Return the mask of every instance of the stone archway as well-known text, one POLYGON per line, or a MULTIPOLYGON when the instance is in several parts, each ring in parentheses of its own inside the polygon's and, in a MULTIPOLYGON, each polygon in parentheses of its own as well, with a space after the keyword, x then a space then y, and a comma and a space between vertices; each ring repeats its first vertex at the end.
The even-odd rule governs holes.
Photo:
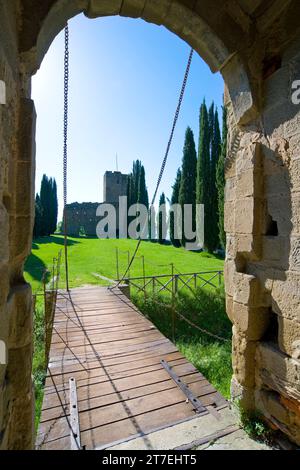
POLYGON ((245 408, 258 408, 269 419, 296 441, 300 442, 299 422, 300 378, 300 320, 299 305, 300 265, 299 261, 300 231, 298 202, 300 187, 300 135, 299 130, 300 108, 291 102, 291 83, 300 77, 299 36, 299 2, 290 0, 274 2, 239 0, 225 3, 218 0, 44 0, 15 0, 0 6, 0 78, 6 86, 6 104, 0 106, 0 119, 4 124, 0 129, 0 163, 2 171, 0 175, 0 330, 8 348, 8 366, 0 370, 0 448, 31 448, 33 438, 31 367, 32 340, 31 289, 23 279, 23 264, 30 250, 33 219, 35 109, 30 97, 30 78, 39 66, 54 37, 63 27, 66 20, 83 11, 90 18, 116 14, 140 18, 165 26, 193 46, 213 70, 220 70, 226 83, 225 100, 229 110, 230 137, 226 173, 227 182, 225 212, 227 238, 226 282, 227 312, 233 323, 233 360, 234 372, 232 395, 240 398, 245 408))

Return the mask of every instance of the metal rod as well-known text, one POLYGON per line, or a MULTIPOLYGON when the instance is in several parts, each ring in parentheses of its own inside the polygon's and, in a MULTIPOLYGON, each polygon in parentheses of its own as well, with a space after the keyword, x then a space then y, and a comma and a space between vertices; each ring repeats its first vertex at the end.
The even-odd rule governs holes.
POLYGON ((69 382, 70 394, 70 424, 71 428, 70 430, 71 446, 71 450, 77 450, 81 449, 80 429, 79 420, 77 393, 76 381, 74 378, 70 378, 69 382))
POLYGON ((198 413, 202 413, 208 411, 207 409, 201 402, 192 392, 189 388, 178 376, 172 369, 169 364, 165 360, 161 360, 162 365, 177 385, 182 391, 187 398, 190 403, 193 407, 194 410, 198 413))

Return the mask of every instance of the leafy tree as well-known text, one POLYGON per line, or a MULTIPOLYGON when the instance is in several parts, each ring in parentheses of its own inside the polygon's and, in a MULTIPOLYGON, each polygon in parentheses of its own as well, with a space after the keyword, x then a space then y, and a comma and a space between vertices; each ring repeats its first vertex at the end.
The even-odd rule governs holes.
MULTIPOLYGON (((180 203, 179 202, 179 197, 181 181, 181 175, 182 177, 181 169, 178 169, 175 181, 173 186, 172 187, 173 192, 172 193, 171 201, 171 205, 180 203)), ((176 239, 175 238, 175 214, 171 210, 169 219, 170 221, 170 237, 172 244, 176 247, 180 247, 181 245, 180 240, 176 239)))
POLYGON ((166 212, 166 200, 164 192, 160 197, 159 203, 158 224, 158 239, 160 244, 164 244, 165 240, 165 227, 167 227, 166 212))
POLYGON ((225 163, 227 152, 228 129, 227 124, 227 109, 225 105, 223 108, 223 115, 222 138, 222 147, 220 155, 217 166, 216 175, 216 182, 218 193, 218 219, 219 237, 222 248, 226 248, 226 235, 224 229, 224 207, 225 175, 225 163))
POLYGON ((182 241, 182 245, 185 246, 186 241, 184 231, 184 204, 191 204, 193 208, 193 229, 195 229, 196 217, 195 209, 196 199, 196 180, 197 160, 197 156, 193 132, 189 126, 186 131, 185 138, 183 153, 182 166, 182 170, 179 194, 179 203, 182 207, 183 214, 182 218, 183 224, 182 241))

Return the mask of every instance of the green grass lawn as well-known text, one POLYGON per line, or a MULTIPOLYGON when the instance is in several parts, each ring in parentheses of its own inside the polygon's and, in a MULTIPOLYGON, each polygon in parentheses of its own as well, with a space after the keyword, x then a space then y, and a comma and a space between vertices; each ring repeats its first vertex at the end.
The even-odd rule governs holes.
MULTIPOLYGON (((132 256, 135 249, 137 242, 132 240, 102 240, 94 238, 70 238, 68 242, 69 250, 69 274, 71 287, 77 287, 90 284, 95 285, 108 283, 92 275, 96 273, 111 279, 117 279, 116 256, 116 247, 119 251, 119 270, 121 277, 127 268, 128 258, 128 250, 132 256)), ((185 323, 177 322, 176 344, 181 351, 211 382, 224 396, 229 396, 229 385, 231 374, 231 354, 230 343, 224 343, 214 340, 199 333, 185 323)), ((143 268, 142 257, 144 257, 146 275, 171 274, 171 263, 175 265, 176 270, 182 273, 223 270, 224 264, 223 260, 207 253, 201 253, 189 252, 182 248, 175 248, 169 245, 160 245, 156 243, 142 242, 137 258, 131 269, 130 277, 139 277, 143 275, 143 268)), ((199 290, 196 297, 187 292, 182 292, 178 301, 178 308, 201 326, 229 338, 231 327, 225 313, 223 290, 207 289, 199 290)), ((50 237, 38 239, 34 241, 31 254, 28 258, 25 265, 25 278, 32 286, 34 294, 42 291, 42 278, 45 268, 50 269, 60 250, 64 251, 64 241, 62 236, 55 235, 50 237)), ((43 297, 39 295, 37 299, 34 323, 35 336, 34 341, 35 347, 33 365, 33 372, 36 395, 36 426, 38 425, 43 397, 43 390, 45 374, 44 347, 44 320, 43 297)), ((133 290, 133 300, 139 307, 165 335, 171 338, 170 321, 170 313, 167 308, 165 312, 151 303, 151 298, 145 303, 143 295, 136 296, 133 290)), ((62 258, 60 289, 65 287, 64 263, 62 258)), ((169 301, 167 295, 160 296, 165 302, 169 301)))
MULTIPOLYGON (((117 275, 116 262, 116 248, 119 248, 119 270, 121 277, 127 268, 128 258, 128 250, 132 256, 135 249, 137 242, 132 240, 102 240, 95 238, 70 238, 68 243, 69 255, 69 274, 71 288, 89 284, 97 285, 106 283, 93 275, 93 272, 111 279, 116 279, 117 275)), ((167 245, 159 245, 158 243, 142 242, 138 255, 131 269, 130 277, 138 277, 143 275, 142 255, 145 257, 145 267, 146 275, 171 274, 171 262, 181 272, 197 272, 209 270, 222 270, 224 265, 223 260, 207 253, 188 252, 183 248, 177 248, 167 245)), ((43 271, 46 267, 51 268, 53 258, 57 257, 59 250, 64 250, 64 241, 62 236, 54 235, 54 236, 38 239, 33 244, 32 252, 25 265, 25 278, 33 286, 33 292, 40 290, 43 271)), ((61 277, 61 286, 63 286, 65 278, 64 271, 62 264, 61 277)))

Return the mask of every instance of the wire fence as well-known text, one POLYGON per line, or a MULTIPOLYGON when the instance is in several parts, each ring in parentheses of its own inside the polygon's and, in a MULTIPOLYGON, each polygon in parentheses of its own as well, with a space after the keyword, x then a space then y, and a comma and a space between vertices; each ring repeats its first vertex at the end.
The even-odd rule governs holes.
POLYGON ((62 255, 62 251, 59 251, 58 256, 53 259, 52 266, 47 268, 43 268, 41 279, 41 288, 33 294, 34 315, 37 316, 37 304, 38 306, 37 298, 41 296, 43 300, 44 320, 44 330, 45 352, 45 365, 47 366, 48 363, 52 334, 56 302, 59 286, 61 271, 62 255))
POLYGON ((224 272, 220 270, 212 271, 206 271, 191 273, 182 273, 178 271, 171 262, 171 273, 151 276, 145 276, 128 278, 124 281, 129 288, 130 296, 134 295, 144 295, 145 302, 150 299, 155 304, 171 311, 172 332, 173 342, 175 341, 176 327, 176 320, 179 319, 185 322, 195 329, 208 336, 223 342, 230 342, 230 340, 212 332, 198 325, 177 309, 176 304, 180 293, 186 291, 190 292, 196 296, 199 289, 206 288, 217 290, 223 285, 224 272), (164 294, 168 294, 163 296, 164 302, 157 300, 164 294))

